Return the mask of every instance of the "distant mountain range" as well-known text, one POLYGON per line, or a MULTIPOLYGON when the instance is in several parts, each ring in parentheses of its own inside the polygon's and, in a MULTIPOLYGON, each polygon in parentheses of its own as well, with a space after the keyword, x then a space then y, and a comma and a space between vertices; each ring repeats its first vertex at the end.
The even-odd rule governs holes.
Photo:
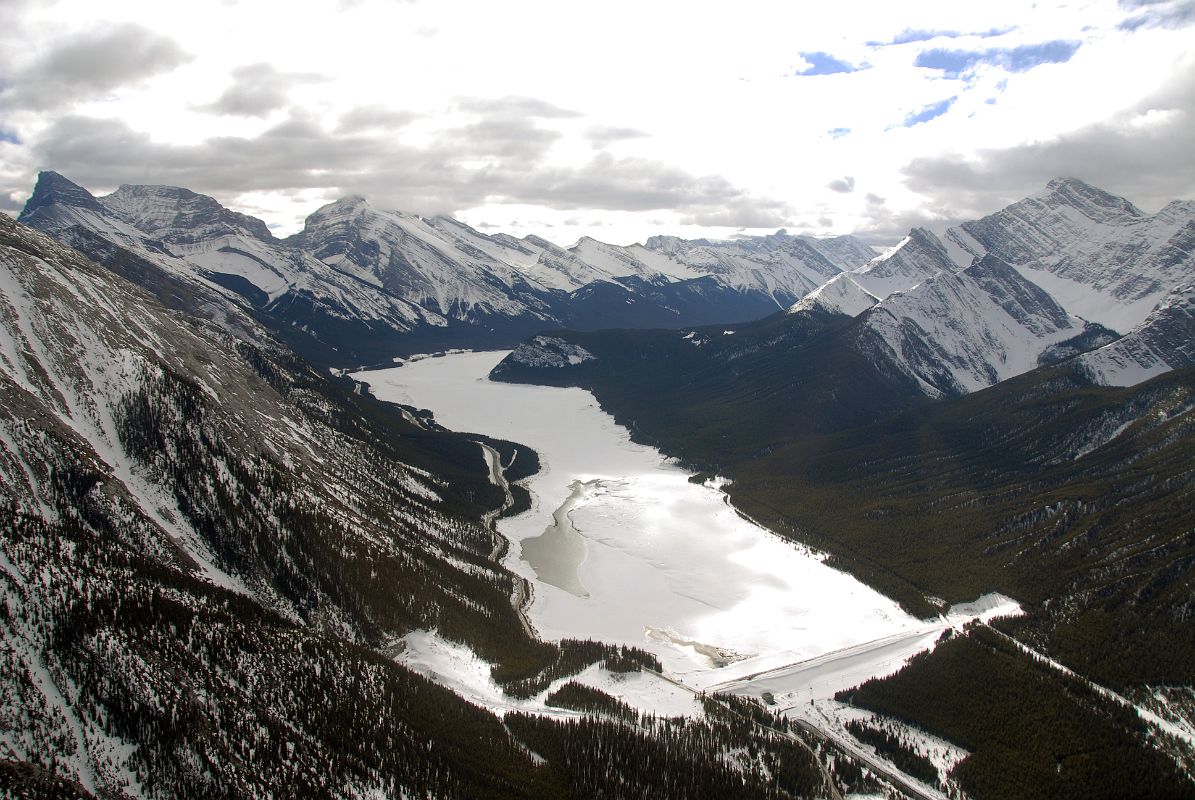
MULTIPOLYGON (((751 323, 637 336, 668 355, 664 366, 647 365, 637 356, 624 366, 617 353, 638 353, 635 334, 565 335, 561 338, 598 356, 566 373, 645 372, 644 381, 666 385, 670 408, 707 403, 711 397, 679 389, 694 380, 737 409, 734 414, 776 422, 736 447, 760 450, 797 432, 818 433, 881 418, 922 401, 964 395, 1042 366, 1084 355, 1075 364, 1103 385, 1127 385, 1192 363, 1191 287, 1195 281, 1195 202, 1174 202, 1155 215, 1145 215, 1128 202, 1074 179, 1056 179, 1040 193, 985 218, 950 229, 942 236, 917 228, 890 251, 829 279, 781 314, 751 323), (803 412, 790 420, 782 409, 795 406, 803 412)), ((523 371, 522 360, 545 363, 546 338, 523 344, 498 371, 505 377, 554 382, 576 380, 568 375, 523 371)))
POLYGON ((211 198, 172 186, 125 186, 99 199, 57 173, 43 172, 19 221, 50 233, 104 263, 158 282, 187 283, 187 295, 223 295, 317 364, 346 366, 385 361, 395 356, 445 348, 511 346, 532 333, 558 328, 667 327, 754 319, 782 309, 837 274, 867 262, 876 252, 857 238, 818 239, 781 233, 726 242, 654 237, 645 245, 613 246, 586 238, 567 250, 537 237, 488 236, 450 217, 427 218, 373 208, 361 197, 344 198, 314 212, 299 235, 277 240, 260 220, 227 210, 211 198))

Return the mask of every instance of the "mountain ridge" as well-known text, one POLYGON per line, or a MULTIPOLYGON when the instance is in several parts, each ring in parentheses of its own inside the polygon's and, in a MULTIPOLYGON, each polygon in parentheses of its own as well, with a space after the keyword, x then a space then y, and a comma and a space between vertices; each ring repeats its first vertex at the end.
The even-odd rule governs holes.
POLYGON ((748 242, 673 241, 673 254, 639 245, 620 247, 585 238, 569 249, 535 238, 486 235, 457 220, 377 210, 360 196, 342 198, 313 211, 301 232, 282 240, 275 238, 261 221, 224 208, 213 199, 178 187, 124 185, 100 199, 55 172, 43 172, 20 220, 86 247, 86 239, 68 231, 86 229, 125 251, 227 298, 322 365, 349 366, 448 347, 512 345, 533 332, 552 328, 615 325, 654 327, 752 319, 787 306, 828 277, 850 267, 872 251, 859 241, 844 236, 820 245, 810 238, 775 234, 748 242))

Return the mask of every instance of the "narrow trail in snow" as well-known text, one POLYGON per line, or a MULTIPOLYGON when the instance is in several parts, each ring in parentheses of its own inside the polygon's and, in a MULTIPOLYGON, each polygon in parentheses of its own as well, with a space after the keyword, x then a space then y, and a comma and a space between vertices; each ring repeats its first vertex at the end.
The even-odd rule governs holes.
MULTIPOLYGON (((476 442, 481 448, 488 467, 490 481, 503 490, 505 497, 503 503, 498 509, 486 513, 483 520, 495 535, 496 539, 494 547, 490 554, 491 560, 500 563, 505 557, 511 544, 497 529, 497 521, 515 502, 509 483, 506 478, 500 455, 495 449, 484 443, 476 442)), ((527 611, 534 599, 534 588, 526 578, 516 575, 511 601, 525 633, 532 639, 539 639, 538 633, 528 616, 527 611)))
POLYGON ((1134 702, 1120 693, 1095 682, 1075 672, 1059 662, 1021 642, 1017 639, 1003 632, 987 626, 995 633, 1035 660, 1062 674, 1080 681, 1099 694, 1136 713, 1139 718, 1159 731, 1191 746, 1195 746, 1195 735, 1134 702))

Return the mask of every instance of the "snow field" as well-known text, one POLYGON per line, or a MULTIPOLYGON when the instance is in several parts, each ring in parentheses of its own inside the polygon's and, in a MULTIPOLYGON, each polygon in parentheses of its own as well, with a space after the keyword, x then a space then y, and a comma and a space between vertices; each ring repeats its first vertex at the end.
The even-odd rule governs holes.
MULTIPOLYGON (((583 390, 493 383, 485 377, 505 352, 458 354, 353 376, 370 384, 379 398, 435 410, 437 422, 450 428, 508 439, 531 447, 540 454, 542 470, 526 482, 534 496, 531 511, 499 522, 499 531, 513 543, 505 565, 536 584, 528 616, 544 638, 588 638, 640 647, 658 655, 668 676, 697 691, 716 686, 739 687, 767 672, 782 693, 823 698, 875 675, 893 673, 913 654, 930 646, 955 620, 922 621, 905 614, 895 603, 846 574, 827 567, 816 554, 782 540, 738 515, 715 487, 697 485, 653 449, 632 443, 627 433, 583 390), (523 557, 523 540, 549 543, 554 529, 569 528, 583 539, 580 556, 561 551, 549 570, 537 570, 523 557), (568 503, 563 527, 552 516, 568 503), (569 580, 552 579, 563 572, 569 580)), ((1006 599, 987 599, 983 608, 959 613, 959 620, 1005 604, 1006 599)), ((750 694, 766 690, 751 682, 750 694)))
POLYGON ((626 703, 640 712, 661 717, 680 717, 699 718, 705 716, 702 706, 694 693, 650 672, 612 673, 598 665, 592 665, 577 675, 556 680, 543 692, 527 700, 509 697, 490 677, 491 664, 478 657, 467 646, 449 641, 430 631, 413 631, 388 648, 397 662, 459 694, 467 700, 500 715, 514 710, 560 717, 582 717, 579 712, 546 706, 545 698, 565 683, 572 681, 600 690, 626 703))

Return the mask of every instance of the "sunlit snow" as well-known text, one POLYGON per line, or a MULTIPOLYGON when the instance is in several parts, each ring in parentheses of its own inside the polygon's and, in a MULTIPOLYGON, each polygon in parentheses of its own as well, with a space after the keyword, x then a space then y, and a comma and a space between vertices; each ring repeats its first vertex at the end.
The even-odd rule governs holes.
MULTIPOLYGON (((505 352, 460 353, 355 375, 384 399, 433 410, 439 423, 455 430, 480 433, 524 444, 538 451, 543 469, 527 483, 535 498, 532 511, 499 522, 499 531, 513 542, 506 565, 535 584, 529 616, 541 635, 550 638, 581 637, 639 646, 659 655, 666 672, 695 689, 721 685, 748 692, 749 676, 791 667, 854 648, 850 682, 894 671, 912 654, 930 645, 950 622, 915 620, 891 601, 848 575, 826 566, 817 554, 788 543, 739 516, 715 485, 690 484, 688 475, 651 448, 635 444, 585 390, 492 383, 485 377, 505 352), (554 535, 564 546, 552 549, 554 535)), ((835 679, 817 694, 840 687, 835 679)))

